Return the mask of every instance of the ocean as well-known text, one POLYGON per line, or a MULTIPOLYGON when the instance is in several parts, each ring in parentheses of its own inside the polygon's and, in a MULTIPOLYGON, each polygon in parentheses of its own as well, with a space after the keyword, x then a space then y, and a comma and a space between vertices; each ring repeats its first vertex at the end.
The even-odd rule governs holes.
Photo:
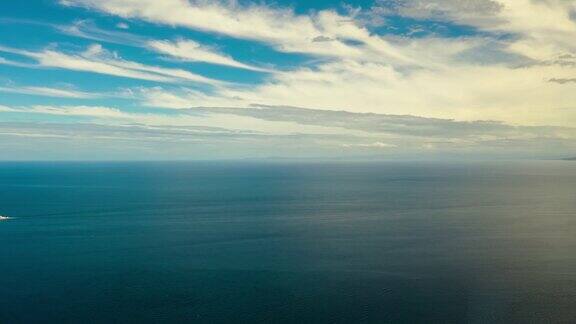
POLYGON ((230 161, 224 162, 0 162, 0 214, 10 218, 0 221, 0 323, 472 323, 576 323, 576 163, 568 161, 481 162, 269 162, 230 161))

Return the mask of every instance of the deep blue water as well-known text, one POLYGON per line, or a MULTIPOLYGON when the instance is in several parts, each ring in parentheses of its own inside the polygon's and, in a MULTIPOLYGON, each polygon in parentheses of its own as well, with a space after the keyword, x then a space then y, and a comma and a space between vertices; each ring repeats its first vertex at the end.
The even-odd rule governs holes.
POLYGON ((236 162, 150 163, 0 163, 0 213, 12 219, 0 222, 0 323, 432 323, 576 323, 576 163, 564 161, 540 162, 446 163, 260 163, 236 162))

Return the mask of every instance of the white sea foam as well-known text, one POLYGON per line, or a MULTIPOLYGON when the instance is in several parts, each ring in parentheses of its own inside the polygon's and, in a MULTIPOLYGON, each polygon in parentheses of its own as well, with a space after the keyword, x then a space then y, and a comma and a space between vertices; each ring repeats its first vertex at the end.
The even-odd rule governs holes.
POLYGON ((0 221, 11 219, 8 217, 0 215, 0 221))

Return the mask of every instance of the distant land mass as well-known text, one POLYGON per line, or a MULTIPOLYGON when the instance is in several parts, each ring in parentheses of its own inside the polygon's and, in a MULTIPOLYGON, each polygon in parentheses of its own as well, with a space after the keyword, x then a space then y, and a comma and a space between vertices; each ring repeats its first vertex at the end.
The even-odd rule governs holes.
POLYGON ((576 157, 571 157, 567 158, 562 159, 564 160, 569 161, 576 161, 576 157))

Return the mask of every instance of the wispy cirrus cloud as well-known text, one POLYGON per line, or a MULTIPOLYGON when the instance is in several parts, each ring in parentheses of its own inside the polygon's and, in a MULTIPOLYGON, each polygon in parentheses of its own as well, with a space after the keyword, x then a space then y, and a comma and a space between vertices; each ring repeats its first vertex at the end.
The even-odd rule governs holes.
MULTIPOLYGON (((78 20, 68 25, 59 25, 51 24, 49 26, 63 33, 68 35, 95 41, 134 46, 143 46, 147 41, 146 37, 124 31, 128 28, 118 28, 121 30, 108 30, 100 28, 91 20, 78 20)), ((125 24, 120 26, 128 25, 124 23, 125 24)))
POLYGON ((121 77, 168 83, 176 83, 191 82, 208 84, 213 85, 221 85, 225 82, 205 77, 182 69, 169 68, 147 65, 141 63, 125 60, 114 53, 106 51, 100 44, 95 44, 88 47, 83 53, 69 54, 64 53, 54 50, 45 50, 38 52, 16 49, 0 46, 0 51, 19 55, 36 60, 37 65, 25 65, 25 67, 33 67, 56 68, 111 75, 121 77))
POLYGON ((73 89, 61 88, 41 87, 35 86, 14 86, 10 85, 8 86, 0 86, 0 92, 14 93, 30 95, 44 96, 51 97, 68 98, 87 99, 91 99, 103 97, 103 94, 87 92, 77 90, 73 89))
MULTIPOLYGON (((54 27, 65 34, 92 40, 127 45, 144 48, 183 61, 200 62, 225 66, 261 72, 274 72, 271 70, 240 62, 210 46, 191 40, 181 38, 174 41, 166 40, 158 40, 136 35, 122 31, 107 30, 97 27, 92 21, 86 20, 79 20, 70 25, 59 25, 54 27)), ((126 28, 119 28, 125 30, 126 28)))
POLYGON ((53 28, 64 34, 95 41, 109 43, 125 45, 142 48, 183 61, 207 63, 254 71, 271 73, 276 71, 271 69, 243 63, 238 61, 226 54, 213 47, 193 40, 180 38, 173 41, 169 40, 159 40, 130 33, 124 31, 128 25, 125 23, 119 23, 117 27, 122 31, 101 29, 92 20, 78 20, 68 25, 61 25, 37 22, 35 21, 9 20, 3 19, 0 23, 15 23, 45 26, 53 28))
POLYGON ((226 35, 232 37, 263 42, 273 46, 277 51, 303 53, 333 57, 361 57, 365 55, 364 51, 371 51, 376 55, 401 62, 408 59, 379 37, 372 37, 369 31, 350 22, 349 17, 342 16, 335 11, 325 10, 309 15, 297 15, 291 9, 275 8, 264 5, 243 5, 236 2, 216 1, 189 1, 169 0, 161 1, 147 0, 135 2, 120 2, 113 0, 63 0, 59 3, 68 6, 78 6, 98 10, 125 18, 133 18, 173 26, 180 26, 202 31, 226 35), (368 43, 361 48, 352 45, 348 41, 368 43), (313 41, 320 36, 334 40, 329 42, 313 41))
POLYGON ((180 39, 172 42, 167 40, 160 41, 160 40, 149 41, 147 45, 149 48, 159 53, 164 54, 183 61, 201 62, 232 67, 237 68, 261 72, 274 72, 271 70, 243 63, 240 62, 227 55, 223 54, 212 48, 191 40, 180 39))

